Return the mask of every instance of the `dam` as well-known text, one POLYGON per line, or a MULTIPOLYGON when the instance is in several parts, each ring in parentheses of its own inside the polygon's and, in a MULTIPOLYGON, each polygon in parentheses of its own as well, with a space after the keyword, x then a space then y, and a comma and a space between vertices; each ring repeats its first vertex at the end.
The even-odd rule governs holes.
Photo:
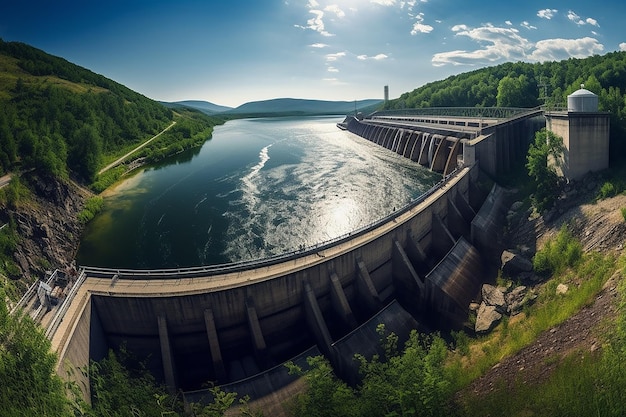
POLYGON ((289 359, 301 364, 307 356, 323 353, 347 382, 356 380, 354 353, 371 353, 378 344, 377 323, 403 337, 411 330, 463 323, 469 304, 481 288, 483 273, 498 249, 493 236, 499 235, 503 201, 501 192, 496 188, 485 188, 483 178, 503 174, 526 153, 527 146, 544 121, 538 109, 524 109, 501 116, 428 114, 375 114, 365 119, 347 116, 342 128, 443 174, 440 182, 416 201, 372 225, 325 244, 268 259, 215 266, 151 270, 80 267, 71 287, 47 324, 47 334, 59 356, 58 371, 60 375, 74 375, 89 399, 89 378, 73 369, 84 369, 90 361, 103 358, 109 348, 117 349, 123 344, 139 357, 149 357, 148 367, 173 393, 182 391, 187 402, 201 401, 206 392, 198 389, 207 381, 215 381, 224 388, 269 404, 278 404, 298 381, 281 365, 289 359))

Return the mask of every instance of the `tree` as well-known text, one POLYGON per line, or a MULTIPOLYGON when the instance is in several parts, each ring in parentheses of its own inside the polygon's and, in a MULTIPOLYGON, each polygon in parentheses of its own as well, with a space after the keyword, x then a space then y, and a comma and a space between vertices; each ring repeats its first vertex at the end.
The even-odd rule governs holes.
POLYGON ((93 181, 97 173, 102 153, 101 148, 101 139, 97 131, 93 126, 85 124, 75 133, 71 147, 69 160, 76 171, 88 181, 93 181))
MULTIPOLYGON (((360 362, 361 384, 355 388, 350 387, 336 377, 328 361, 324 357, 307 358, 311 369, 303 373, 307 384, 307 391, 299 395, 295 400, 294 415, 319 416, 358 416, 363 417, 394 416, 450 416, 449 404, 452 392, 452 385, 445 371, 444 363, 448 352, 446 342, 438 335, 427 336, 413 330, 401 351, 398 347, 398 337, 393 333, 386 335, 385 327, 381 324, 377 329, 384 353, 368 359, 361 355, 355 355, 355 359, 360 362)), ((290 365, 292 369, 301 372, 300 368, 290 365)))
POLYGON ((497 105, 500 107, 532 107, 536 106, 537 97, 533 86, 526 75, 522 74, 521 76, 515 77, 509 75, 502 78, 498 84, 497 93, 497 105))
POLYGON ((55 374, 56 356, 51 350, 51 346, 42 329, 27 315, 20 311, 10 314, 6 305, 4 292, 0 290, 0 380, 2 384, 0 391, 0 413, 5 417, 44 416, 73 416, 69 401, 65 394, 65 387, 59 376, 55 374))
POLYGON ((534 207, 540 212, 552 208, 557 199, 560 179, 555 167, 561 162, 564 149, 562 138, 549 131, 544 128, 535 134, 535 141, 529 148, 526 167, 528 171, 528 175, 534 179, 534 184, 535 188, 531 198, 534 207))

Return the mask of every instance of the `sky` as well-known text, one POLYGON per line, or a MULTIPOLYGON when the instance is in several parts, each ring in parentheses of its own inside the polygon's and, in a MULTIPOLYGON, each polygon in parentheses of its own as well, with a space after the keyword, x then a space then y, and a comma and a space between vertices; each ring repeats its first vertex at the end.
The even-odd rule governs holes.
POLYGON ((599 55, 626 49, 626 4, 623 0, 586 2, 570 0, 481 1, 469 0, 226 0, 219 1, 181 0, 34 1, 26 0, 13 1, 5 0, 0 8, 0 36, 3 40, 24 42, 110 78, 152 99, 164 101, 201 100, 232 107, 248 102, 282 97, 309 99, 350 101, 383 97, 384 86, 388 85, 391 99, 427 83, 465 72, 506 62, 542 62, 599 55))

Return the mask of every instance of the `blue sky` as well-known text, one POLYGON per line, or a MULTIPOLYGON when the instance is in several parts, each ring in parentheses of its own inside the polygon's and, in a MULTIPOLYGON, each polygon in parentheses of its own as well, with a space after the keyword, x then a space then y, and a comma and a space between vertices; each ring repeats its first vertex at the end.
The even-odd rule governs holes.
POLYGON ((112 0, 101 2, 86 0, 82 2, 19 0, 0 6, 0 37, 7 41, 25 42, 117 81, 153 99, 167 101, 196 99, 234 107, 246 102, 283 97, 351 101, 357 99, 382 98, 384 85, 389 85, 391 99, 429 82, 452 75, 509 61, 542 62, 626 50, 626 6, 624 0, 587 2, 558 0, 493 2, 461 0, 236 0, 210 1, 188 0, 112 0))

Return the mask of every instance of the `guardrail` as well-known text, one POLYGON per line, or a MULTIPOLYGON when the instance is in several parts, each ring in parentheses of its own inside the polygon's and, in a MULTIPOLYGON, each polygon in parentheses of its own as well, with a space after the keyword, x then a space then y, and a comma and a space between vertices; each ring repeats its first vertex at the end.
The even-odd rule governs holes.
MULTIPOLYGON (((14 314, 17 310, 25 308, 26 304, 31 300, 33 296, 36 292, 40 282, 42 282, 41 280, 37 279, 28 289, 20 299, 16 305, 11 309, 10 314, 14 314)), ((45 282, 48 286, 56 277, 59 271, 55 270, 45 282)))
POLYGON ((453 171, 443 178, 427 191, 401 208, 371 224, 333 239, 309 247, 262 259, 257 259, 223 264, 177 268, 153 269, 134 269, 81 266, 81 271, 90 276, 111 279, 113 284, 120 279, 160 279, 206 277, 266 267, 296 259, 319 252, 346 241, 365 234, 378 227, 411 210, 443 186, 460 171, 458 167, 453 171))
POLYGON ((47 328, 45 334, 47 338, 51 340, 62 321, 68 308, 75 296, 78 290, 86 278, 85 272, 81 270, 79 276, 72 286, 70 290, 60 306, 56 310, 55 314, 47 328))
POLYGON ((399 115, 414 116, 439 116, 458 117, 489 118, 510 118, 519 115, 535 111, 540 109, 539 107, 533 108, 494 107, 432 107, 428 108, 414 108, 394 110, 384 110, 375 112, 367 117, 384 116, 395 116, 399 115))

